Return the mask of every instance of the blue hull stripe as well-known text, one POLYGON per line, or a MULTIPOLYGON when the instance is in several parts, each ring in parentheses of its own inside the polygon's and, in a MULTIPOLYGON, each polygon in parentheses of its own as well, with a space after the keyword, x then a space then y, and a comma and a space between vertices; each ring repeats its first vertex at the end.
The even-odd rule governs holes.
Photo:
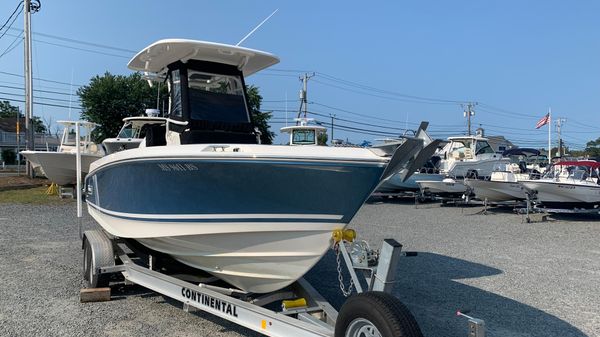
POLYGON ((156 221, 164 221, 166 217, 177 221, 188 221, 184 217, 199 215, 191 221, 224 222, 223 216, 230 214, 234 222, 253 221, 316 221, 348 223, 378 183, 384 167, 376 164, 328 162, 280 161, 245 161, 193 159, 147 160, 121 162, 101 167, 86 177, 88 195, 87 201, 100 208, 123 217, 147 219, 157 217, 156 221), (216 219, 211 215, 218 215, 216 219))

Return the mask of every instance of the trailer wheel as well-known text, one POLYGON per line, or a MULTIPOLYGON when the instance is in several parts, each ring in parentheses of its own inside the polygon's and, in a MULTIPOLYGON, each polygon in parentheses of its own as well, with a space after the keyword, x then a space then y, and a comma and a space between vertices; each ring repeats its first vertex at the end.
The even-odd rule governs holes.
POLYGON ((97 267, 94 261, 92 247, 89 240, 85 239, 84 242, 83 267, 83 272, 84 286, 87 288, 94 288, 105 287, 109 285, 109 280, 108 275, 97 274, 97 267))
POLYGON ((381 292, 366 292, 360 294, 354 295, 345 302, 340 311, 335 327, 335 337, 423 337, 422 333, 415 319, 406 307, 396 298, 389 294, 381 292))

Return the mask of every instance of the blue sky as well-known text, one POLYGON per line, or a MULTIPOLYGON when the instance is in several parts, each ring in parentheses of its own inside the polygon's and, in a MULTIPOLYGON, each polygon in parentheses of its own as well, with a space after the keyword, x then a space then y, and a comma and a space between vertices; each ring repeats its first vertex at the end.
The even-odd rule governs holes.
MULTIPOLYGON (((74 90, 95 75, 105 73, 128 74, 127 63, 133 53, 161 38, 187 38, 235 44, 276 8, 280 11, 242 45, 270 52, 281 57, 281 63, 268 70, 248 78, 247 82, 259 87, 264 100, 263 110, 274 110, 274 132, 283 126, 287 108, 291 119, 298 109, 299 76, 304 72, 317 72, 309 82, 309 110, 318 114, 312 117, 330 123, 329 114, 336 114, 336 122, 335 137, 357 142, 382 138, 386 134, 402 133, 403 128, 413 128, 422 120, 429 120, 431 133, 439 137, 465 133, 466 123, 460 101, 478 102, 473 122, 474 128, 481 124, 489 134, 502 134, 522 146, 544 146, 547 142, 547 128, 534 129, 535 124, 551 106, 554 117, 564 117, 563 134, 566 144, 579 149, 589 140, 600 137, 599 89, 600 85, 600 3, 593 1, 391 1, 385 2, 343 1, 301 1, 287 2, 265 1, 106 1, 43 1, 41 11, 31 16, 34 35, 33 69, 35 78, 60 82, 34 81, 35 89, 58 92, 36 92, 40 102, 68 106, 69 93, 72 76, 74 90), (71 42, 75 40, 113 47, 109 49, 71 42)), ((22 91, 11 87, 23 87, 23 78, 11 74, 23 74, 23 50, 21 45, 0 58, 0 98, 22 99, 22 91)), ((54 121, 68 118, 68 108, 34 105, 34 114, 54 121)), ((22 14, 0 42, 0 55, 14 42, 23 27, 22 14)), ((7 19, 20 1, 6 0, 0 4, 0 25, 7 19)), ((278 136, 276 142, 284 142, 284 136, 278 136)))

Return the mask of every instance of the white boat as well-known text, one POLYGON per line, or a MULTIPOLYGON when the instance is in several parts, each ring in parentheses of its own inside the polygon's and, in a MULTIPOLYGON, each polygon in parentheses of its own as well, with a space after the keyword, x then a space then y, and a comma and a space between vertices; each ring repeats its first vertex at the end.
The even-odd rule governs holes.
POLYGON ((289 145, 294 146, 302 146, 311 145, 315 146, 319 145, 318 142, 319 135, 326 133, 327 129, 324 127, 318 125, 310 124, 308 123, 313 119, 305 118, 296 118, 295 121, 299 124, 297 125, 287 126, 280 129, 281 132, 289 134, 289 145))
POLYGON ((537 149, 517 148, 504 151, 503 156, 511 159, 511 164, 507 165, 505 169, 492 172, 489 180, 475 179, 465 179, 464 182, 469 188, 476 199, 492 202, 497 202, 520 201, 526 199, 526 194, 519 182, 523 180, 539 179, 539 173, 540 165, 535 161, 528 160, 531 158, 538 158, 540 153, 537 149))
POLYGON ((526 190, 534 196, 536 202, 548 208, 561 208, 565 209, 578 208, 596 208, 600 207, 600 183, 599 179, 600 163, 593 161, 563 161, 555 164, 548 168, 544 176, 538 180, 526 180, 520 182, 526 190))
POLYGON ((495 149, 488 143, 488 139, 479 135, 472 136, 463 136, 449 137, 447 145, 435 155, 440 158, 434 174, 421 174, 415 177, 415 181, 421 191, 422 194, 431 194, 443 196, 459 196, 466 192, 467 188, 463 181, 465 177, 476 179, 488 179, 494 171, 501 170, 509 164, 510 160, 497 153, 495 149))
POLYGON ((416 181, 423 195, 427 195, 431 194, 436 195, 443 197, 459 197, 463 195, 467 190, 467 188, 463 181, 447 177, 440 181, 428 180, 418 180, 416 181))
POLYGON ((503 169, 506 165, 510 164, 510 160, 497 153, 489 144, 487 138, 476 135, 474 136, 457 136, 448 138, 449 142, 438 155, 441 157, 440 166, 440 172, 445 175, 459 179, 467 177, 482 179, 491 176, 492 172, 503 169))
POLYGON ((381 184, 377 191, 382 193, 414 192, 420 190, 416 181, 423 180, 441 181, 445 176, 438 171, 437 164, 439 157, 433 156, 436 151, 446 143, 441 140, 434 140, 427 134, 426 130, 429 123, 423 121, 415 133, 414 137, 403 136, 399 138, 391 138, 383 139, 383 144, 374 145, 373 148, 381 149, 388 152, 392 152, 397 147, 408 139, 421 140, 419 146, 421 150, 415 153, 406 166, 400 167, 399 171, 381 184))
POLYGON ((116 138, 107 138, 102 142, 107 154, 111 154, 120 151, 136 148, 140 146, 145 136, 145 130, 152 125, 164 125, 166 122, 166 118, 149 116, 139 116, 137 117, 128 117, 123 119, 124 124, 116 138))
POLYGON ((21 151, 20 154, 24 155, 31 163, 33 167, 40 167, 47 178, 58 185, 75 185, 77 182, 76 157, 76 140, 74 128, 77 122, 83 129, 83 137, 80 142, 82 173, 84 175, 88 173, 91 163, 105 155, 104 150, 91 141, 91 132, 95 125, 94 123, 83 121, 76 122, 72 121, 58 121, 64 128, 60 147, 55 151, 21 151))
POLYGON ((293 283, 315 265, 331 245, 332 231, 346 226, 379 183, 395 170, 395 166, 404 164, 406 155, 397 151, 392 158, 365 148, 343 148, 320 146, 289 146, 259 145, 248 108, 243 78, 279 62, 278 58, 272 54, 236 46, 201 41, 170 39, 156 42, 139 52, 128 64, 131 70, 153 73, 166 78, 170 93, 170 106, 165 125, 152 125, 146 132, 145 140, 138 148, 114 153, 93 163, 85 183, 85 197, 90 215, 110 234, 123 238, 133 239, 150 249, 164 253, 189 266, 206 271, 245 291, 260 293, 275 291, 293 283))

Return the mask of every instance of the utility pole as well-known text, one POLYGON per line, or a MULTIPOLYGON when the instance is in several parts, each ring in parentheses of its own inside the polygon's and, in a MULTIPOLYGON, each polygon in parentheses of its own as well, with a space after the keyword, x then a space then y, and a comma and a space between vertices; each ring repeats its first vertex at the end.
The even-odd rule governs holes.
MULTIPOLYGON (((34 130, 32 122, 33 100, 32 90, 33 86, 32 81, 32 68, 31 35, 31 14, 37 12, 41 7, 40 1, 34 0, 34 4, 32 4, 31 0, 24 0, 24 61, 25 83, 25 118, 26 140, 26 150, 35 150, 34 130)), ((33 171, 30 162, 27 160, 26 169, 26 173, 31 179, 33 176, 33 171)))
POLYGON ((334 118, 337 116, 334 114, 329 116, 331 117, 331 143, 333 143, 334 135, 334 118))
POLYGON ((306 73, 299 79, 303 82, 303 86, 300 92, 300 98, 301 102, 297 117, 298 118, 302 117, 301 116, 302 112, 304 112, 304 118, 307 118, 307 88, 308 80, 316 75, 315 74, 315 73, 310 74, 306 73))
POLYGON ((561 157, 565 154, 563 150, 563 143, 561 135, 561 128, 566 121, 566 119, 560 117, 555 120, 558 137, 558 152, 557 156, 560 158, 561 157))
POLYGON ((474 106, 478 104, 477 102, 470 102, 465 105, 461 104, 464 110, 465 109, 463 114, 467 119, 468 126, 467 129, 467 135, 470 136, 471 134, 471 116, 474 116, 475 112, 474 109, 473 111, 474 106))

